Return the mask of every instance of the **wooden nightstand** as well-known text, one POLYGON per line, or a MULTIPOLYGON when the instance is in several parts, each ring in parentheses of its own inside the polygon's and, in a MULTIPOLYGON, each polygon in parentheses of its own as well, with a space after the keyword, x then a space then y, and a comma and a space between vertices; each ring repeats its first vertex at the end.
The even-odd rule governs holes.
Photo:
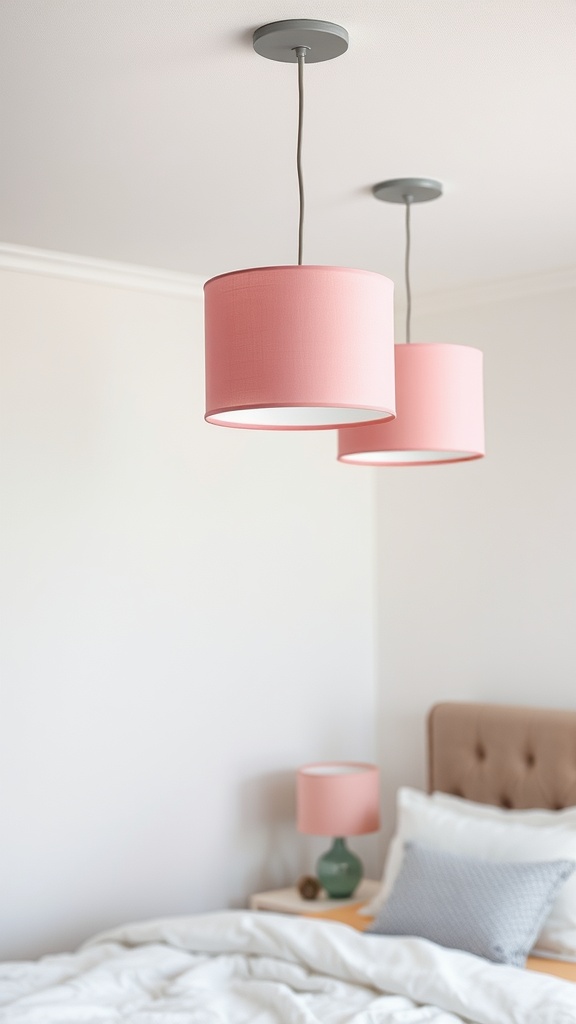
POLYGON ((348 924, 360 930, 366 928, 372 919, 358 914, 359 908, 371 900, 380 889, 382 882, 366 879, 361 882, 352 898, 342 900, 326 898, 321 898, 314 900, 304 900, 295 887, 269 891, 252 895, 250 899, 250 909, 326 918, 348 924))

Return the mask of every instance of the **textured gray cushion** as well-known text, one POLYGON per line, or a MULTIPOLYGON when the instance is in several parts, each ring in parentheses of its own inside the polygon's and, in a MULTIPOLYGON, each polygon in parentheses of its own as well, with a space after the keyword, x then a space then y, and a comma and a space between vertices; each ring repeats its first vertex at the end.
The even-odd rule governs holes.
POLYGON ((496 962, 523 966, 559 889, 576 867, 576 862, 565 860, 538 862, 494 862, 440 851, 415 842, 405 842, 402 866, 391 893, 368 932, 379 934, 419 936, 448 947, 467 951, 496 962))

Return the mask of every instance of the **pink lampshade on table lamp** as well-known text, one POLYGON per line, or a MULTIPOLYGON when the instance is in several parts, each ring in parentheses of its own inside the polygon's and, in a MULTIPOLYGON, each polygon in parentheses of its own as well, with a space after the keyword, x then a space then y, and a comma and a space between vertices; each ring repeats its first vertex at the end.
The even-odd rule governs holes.
POLYGON ((307 834, 332 836, 334 840, 332 848, 318 859, 317 866, 318 879, 330 897, 345 898, 352 895, 363 875, 361 860, 346 847, 345 837, 378 831, 380 825, 379 802, 379 771, 375 765, 357 762, 327 762, 303 766, 297 773, 297 826, 299 831, 307 834))

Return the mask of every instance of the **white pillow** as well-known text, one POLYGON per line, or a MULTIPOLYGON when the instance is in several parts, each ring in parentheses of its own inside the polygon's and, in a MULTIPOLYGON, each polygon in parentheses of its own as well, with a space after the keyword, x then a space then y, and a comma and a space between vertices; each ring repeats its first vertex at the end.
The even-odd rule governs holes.
MULTIPOLYGON (((388 896, 401 866, 404 844, 408 840, 417 840, 437 849, 457 854, 465 854, 493 861, 529 862, 562 859, 576 861, 576 828, 561 824, 536 827, 505 818, 467 814, 416 790, 403 788, 398 791, 396 832, 388 850, 380 892, 365 909, 365 913, 376 915, 388 896)), ((542 929, 533 952, 537 955, 576 960, 576 874, 562 888, 542 929)), ((547 815, 557 812, 539 812, 547 815)))
POLYGON ((576 829, 576 807, 567 807, 560 810, 530 809, 521 810, 505 809, 492 805, 479 803, 438 791, 434 791, 431 798, 434 803, 466 816, 501 822, 511 822, 538 827, 562 827, 576 829))

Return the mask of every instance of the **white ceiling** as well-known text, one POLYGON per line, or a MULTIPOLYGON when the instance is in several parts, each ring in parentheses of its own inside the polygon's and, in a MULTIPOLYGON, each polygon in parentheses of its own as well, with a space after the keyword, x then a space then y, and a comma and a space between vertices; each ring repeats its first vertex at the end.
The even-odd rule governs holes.
POLYGON ((319 18, 343 23, 350 33, 350 50, 336 61, 307 67, 304 155, 307 208, 304 262, 359 266, 387 273, 401 283, 403 223, 402 208, 374 201, 370 185, 385 178, 411 175, 435 177, 445 182, 445 198, 413 210, 414 288, 429 292, 576 265, 576 0, 242 0, 2 0, 0 7, 0 237, 1 241, 209 275, 245 266, 293 262, 296 254, 297 195, 294 163, 296 115, 296 68, 262 59, 252 51, 251 32, 261 23, 293 17, 319 18))

